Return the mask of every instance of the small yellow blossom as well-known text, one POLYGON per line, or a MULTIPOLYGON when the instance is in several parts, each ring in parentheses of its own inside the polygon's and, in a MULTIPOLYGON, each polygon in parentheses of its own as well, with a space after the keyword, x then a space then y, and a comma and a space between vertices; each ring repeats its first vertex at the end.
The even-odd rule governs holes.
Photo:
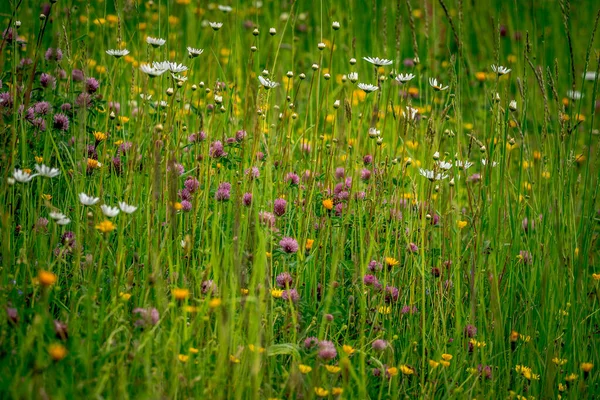
POLYGON ((116 227, 114 223, 109 220, 104 220, 95 226, 95 228, 99 231, 103 233, 108 233, 113 231, 116 227))
POLYGON ((45 159, 41 156, 35 156, 35 160, 37 164, 42 164, 44 160, 45 159))
POLYGON ((403 364, 403 365, 400 366, 400 371, 405 375, 413 375, 415 371, 414 370, 412 367, 403 364))
POLYGON ((67 353, 67 349, 62 345, 60 344, 50 344, 48 348, 48 352, 53 360, 55 361, 59 361, 66 357, 67 353))
POLYGON ((87 161, 87 168, 90 169, 97 169, 101 167, 101 163, 97 162, 99 161, 91 158, 88 158, 87 161))
POLYGON ((319 397, 326 397, 329 395, 329 391, 323 388, 319 387, 315 387, 314 390, 315 394, 319 397))
POLYGON ((440 363, 434 360, 429 360, 429 364, 431 368, 436 368, 440 363))
POLYGON ((458 222, 457 220, 457 225, 459 229, 462 229, 466 227, 468 223, 468 222, 463 220, 459 220, 458 222))
POLYGON ((378 312, 381 314, 382 314, 386 315, 391 313, 391 306, 381 306, 378 308, 378 312))
POLYGON ((328 210, 332 210, 333 208, 333 201, 330 199, 326 199, 322 201, 322 203, 323 207, 328 210))
POLYGON ((453 356, 451 354, 447 354, 445 353, 441 355, 441 358, 446 361, 448 361, 452 360, 453 356))
POLYGON ((233 355, 230 355, 229 358, 230 362, 235 364, 239 364, 240 363, 240 359, 233 355))
POLYGON ((344 345, 343 344, 342 349, 347 355, 351 355, 355 353, 355 349, 352 346, 348 345, 344 345))
POLYGON ((308 366, 309 365, 300 364, 298 367, 301 373, 303 374, 307 374, 311 372, 312 371, 312 367, 308 366))
POLYGON ((442 366, 446 368, 450 366, 450 362, 448 361, 442 360, 441 359, 439 363, 442 365, 442 366))
POLYGON ((213 309, 218 307, 222 304, 222 300, 219 298, 214 298, 209 301, 209 307, 213 309))
POLYGON ((309 251, 312 249, 314 243, 314 239, 308 239, 306 241, 305 248, 308 252, 309 251))
POLYGON ((272 289, 271 292, 271 296, 275 298, 281 298, 283 294, 283 290, 279 289, 272 289))
POLYGON ((585 362, 580 365, 582 366, 580 366, 583 372, 588 373, 591 371, 594 365, 592 363, 588 362, 585 362))
POLYGON ((333 373, 337 373, 342 369, 338 366, 334 365, 325 365, 325 369, 326 368, 328 372, 333 373))
POLYGON ((200 351, 196 348, 191 347, 188 349, 189 353, 194 354, 198 354, 199 352, 200 351))
POLYGON ((253 344, 249 344, 248 347, 251 352, 253 352, 264 353, 266 349, 262 347, 258 347, 258 348, 253 344))
POLYGON ((578 376, 577 374, 571 373, 565 377, 565 379, 567 382, 571 382, 577 380, 578 376))
POLYGON ((188 355, 180 354, 178 356, 179 361, 184 362, 182 363, 186 363, 188 361, 189 357, 188 355))
POLYGON ((132 295, 129 293, 127 293, 121 292, 119 295, 122 300, 127 301, 131 298, 132 295))
POLYGON ((392 257, 386 257, 385 260, 386 265, 389 267, 393 267, 399 265, 400 263, 398 260, 392 257))
POLYGON ((398 368, 394 367, 392 367, 387 369, 387 374, 391 377, 397 376, 398 374, 398 368))
POLYGON ((57 280, 57 276, 53 273, 48 271, 42 270, 41 269, 38 273, 38 277, 39 283, 43 286, 48 287, 55 284, 57 280))
POLYGON ((552 359, 552 362, 556 364, 557 365, 561 366, 567 363, 568 360, 567 359, 563 359, 556 357, 552 359))
POLYGON ((102 132, 96 131, 92 133, 94 137, 97 142, 101 142, 107 139, 107 134, 102 132))
POLYGON ((342 389, 344 388, 337 387, 333 387, 331 391, 331 394, 334 396, 338 396, 342 394, 344 390, 342 389))
POLYGON ((184 300, 188 298, 190 293, 188 289, 182 288, 174 288, 173 290, 172 288, 172 293, 175 299, 179 301, 180 301, 184 300))

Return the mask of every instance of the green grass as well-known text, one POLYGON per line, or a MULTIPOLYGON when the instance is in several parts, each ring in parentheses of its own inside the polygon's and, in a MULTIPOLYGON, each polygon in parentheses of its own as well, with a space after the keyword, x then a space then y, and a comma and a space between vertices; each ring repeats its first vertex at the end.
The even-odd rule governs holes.
POLYGON ((599 163, 597 81, 583 76, 599 70, 597 6, 593 1, 565 2, 344 1, 322 2, 237 1, 228 13, 203 2, 57 1, 45 19, 38 1, 7 1, 0 5, 1 29, 16 29, 23 43, 4 34, 0 46, 0 260, 0 398, 355 398, 359 399, 436 398, 596 398, 600 396, 598 222, 599 163), (151 80, 139 66, 166 59, 189 67, 180 85, 168 72, 151 80), (15 182, 14 173, 42 163, 61 171, 55 178, 36 176, 29 182, 15 182), (117 206, 120 201, 138 209, 107 218, 99 205, 117 206), (75 79, 74 69, 100 83, 96 92, 75 79), (298 242, 298 252, 286 253, 279 243, 286 236, 298 242), (394 62, 377 70, 362 57, 381 57, 394 62), (419 173, 420 167, 448 176, 432 182, 419 173), (78 198, 81 192, 100 199, 96 205, 84 206, 78 198), (415 78, 401 86, 394 79, 398 73, 413 73, 415 78), (267 91, 258 81, 261 74, 280 85, 267 91), (285 213, 272 216, 276 199, 286 199, 285 213), (167 39, 158 49, 145 44, 147 36, 167 39), (60 61, 45 58, 48 47, 63 51, 60 61), (505 65, 512 72, 498 78, 490 65, 505 65), (105 50, 123 48, 131 53, 121 58, 111 57, 105 50), (68 116, 68 130, 53 121, 58 112, 68 116), (278 275, 289 272, 292 282, 278 289, 278 275), (366 95, 356 84, 375 84, 379 90, 366 95), (49 215, 61 212, 71 221, 62 226, 49 215), (434 91, 428 80, 435 77, 448 90, 434 91), (196 58, 188 58, 187 46, 205 50, 196 58), (56 77, 56 84, 43 85, 44 73, 56 77), (210 20, 224 23, 217 32, 207 25, 210 20), (216 158, 217 141, 222 142, 225 155, 216 158), (252 194, 251 206, 244 205, 244 194, 252 194), (474 163, 465 172, 457 161, 474 163), (406 107, 419 109, 413 121, 406 107), (443 172, 437 160, 453 164, 443 172), (358 82, 347 79, 350 72, 358 72, 358 82), (289 173, 297 174, 298 184, 291 183, 289 173), (306 347, 312 336, 321 344, 306 347), (88 90, 89 106, 80 106, 88 90), (186 185, 198 188, 181 194, 186 185))

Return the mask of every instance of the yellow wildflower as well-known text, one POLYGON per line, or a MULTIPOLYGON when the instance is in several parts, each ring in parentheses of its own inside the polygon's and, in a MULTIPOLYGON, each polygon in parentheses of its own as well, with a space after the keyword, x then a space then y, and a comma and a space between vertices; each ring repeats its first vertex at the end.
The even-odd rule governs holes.
POLYGON ((324 199, 322 203, 323 207, 327 209, 328 210, 332 210, 333 208, 333 201, 330 199, 324 199))
POLYGON ((209 307, 213 309, 218 307, 222 304, 222 300, 219 298, 214 298, 209 301, 209 307))
POLYGON ((42 270, 41 269, 38 273, 38 279, 40 284, 47 287, 52 285, 56 283, 57 279, 57 276, 53 273, 48 271, 42 270))
POLYGON ((325 365, 325 369, 326 368, 328 372, 333 373, 337 373, 342 369, 338 366, 334 365, 325 365))
POLYGON ((95 226, 96 229, 103 233, 108 233, 112 231, 116 228, 115 224, 109 220, 104 220, 95 226))
POLYGON ((55 361, 59 361, 66 357, 67 353, 67 349, 62 345, 60 344, 50 344, 48 348, 48 352, 53 360, 55 361))
POLYGON ((175 299, 179 301, 180 301, 184 300, 188 298, 190 293, 188 289, 182 288, 174 288, 172 291, 172 293, 175 299))
POLYGON ((303 374, 307 374, 311 372, 312 371, 312 367, 308 366, 309 365, 300 364, 298 367, 301 373, 303 374))
POLYGON ((403 365, 400 366, 400 371, 405 375, 413 375, 415 371, 414 370, 412 367, 403 364, 403 365))

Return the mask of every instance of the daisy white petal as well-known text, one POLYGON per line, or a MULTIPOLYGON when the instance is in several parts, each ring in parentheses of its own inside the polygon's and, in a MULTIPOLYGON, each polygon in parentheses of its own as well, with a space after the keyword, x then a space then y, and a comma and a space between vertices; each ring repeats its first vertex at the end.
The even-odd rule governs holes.
POLYGON ((47 177, 48 178, 52 178, 57 176, 60 174, 60 170, 56 168, 50 168, 43 164, 41 166, 36 164, 35 167, 36 171, 37 171, 39 176, 47 177))
POLYGON ((377 57, 363 57, 364 60, 376 66, 387 66, 392 64, 393 62, 392 60, 382 59, 381 59, 377 57))
POLYGON ((83 193, 79 193, 79 199, 82 205, 83 204, 85 206, 91 206, 96 204, 99 200, 99 198, 97 198, 90 196, 82 192, 83 193))
POLYGON ((148 36, 146 39, 147 44, 151 45, 152 47, 157 48, 165 44, 166 42, 166 40, 161 38, 156 38, 148 36))
POLYGON ((357 86, 361 89, 366 93, 370 93, 375 91, 379 89, 378 86, 377 86, 370 84, 363 83, 359 83, 357 86))
POLYGON ((129 54, 130 52, 126 49, 119 50, 115 49, 109 49, 111 50, 107 50, 106 53, 107 54, 116 58, 120 58, 129 54))
POLYGON ((115 207, 111 207, 105 204, 103 204, 102 206, 101 204, 101 209, 104 214, 105 215, 110 218, 114 217, 120 213, 119 209, 115 207))
POLYGON ((130 214, 136 211, 137 209, 137 207, 132 205, 128 205, 127 203, 123 202, 119 202, 119 207, 123 213, 130 214))
POLYGON ((262 86, 266 88, 264 89, 271 89, 276 87, 279 86, 279 83, 271 81, 270 79, 262 77, 263 76, 258 76, 258 78, 262 86))

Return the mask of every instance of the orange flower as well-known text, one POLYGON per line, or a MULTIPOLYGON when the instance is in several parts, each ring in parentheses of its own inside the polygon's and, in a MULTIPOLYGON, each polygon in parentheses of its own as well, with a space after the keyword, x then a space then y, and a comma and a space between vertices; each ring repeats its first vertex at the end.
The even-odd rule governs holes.
POLYGON ((53 360, 55 361, 59 361, 66 357, 67 353, 66 349, 63 345, 59 344, 50 344, 48 348, 48 352, 53 360))
POLYGON ((323 207, 327 209, 328 210, 332 210, 333 208, 333 201, 330 199, 324 199, 322 203, 323 207))
POLYGON ((57 276, 53 273, 48 271, 42 270, 40 270, 38 274, 38 279, 40 284, 47 287, 52 285, 56 283, 57 279, 57 276))
POLYGON ((176 288, 172 290, 172 293, 176 300, 180 301, 184 300, 188 298, 190 293, 188 289, 182 288, 176 288))

